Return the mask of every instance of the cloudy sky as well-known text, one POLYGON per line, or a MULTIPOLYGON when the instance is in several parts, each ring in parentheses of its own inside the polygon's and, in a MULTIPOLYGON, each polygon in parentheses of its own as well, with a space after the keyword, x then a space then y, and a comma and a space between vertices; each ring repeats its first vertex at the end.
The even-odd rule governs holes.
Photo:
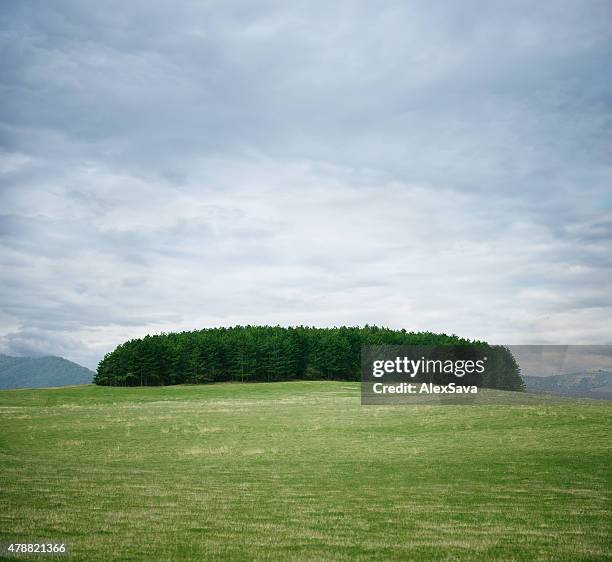
POLYGON ((94 368, 101 357, 125 339, 165 331, 238 324, 376 324, 415 330, 443 331, 505 344, 556 343, 612 343, 612 5, 609 1, 422 2, 232 1, 214 2, 74 1, 3 1, 0 14, 0 352, 15 354, 59 354, 94 368))

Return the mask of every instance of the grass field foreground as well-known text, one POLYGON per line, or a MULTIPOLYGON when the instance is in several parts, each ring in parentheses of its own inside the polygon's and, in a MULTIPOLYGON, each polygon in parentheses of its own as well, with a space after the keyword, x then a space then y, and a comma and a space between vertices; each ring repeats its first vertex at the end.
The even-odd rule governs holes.
POLYGON ((454 560, 612 560, 610 521, 612 409, 609 403, 568 401, 549 405, 459 406, 360 406, 358 384, 327 381, 144 388, 77 387, 0 392, 0 541, 63 540, 71 545, 72 555, 60 559, 95 561, 124 560, 142 561, 225 560, 363 560, 367 559, 454 560))

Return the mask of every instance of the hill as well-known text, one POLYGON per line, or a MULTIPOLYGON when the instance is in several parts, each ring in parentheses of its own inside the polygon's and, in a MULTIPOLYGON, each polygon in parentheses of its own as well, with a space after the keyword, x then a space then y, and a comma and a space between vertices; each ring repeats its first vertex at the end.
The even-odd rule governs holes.
MULTIPOLYGON (((0 540, 60 539, 69 543, 71 560, 103 561, 198 560, 548 560, 610 560, 610 405, 604 402, 565 400, 553 405, 439 406, 360 406, 359 382, 301 381, 262 384, 225 383, 208 385, 130 388, 94 386, 0 392, 1 460, 2 483, 0 540)), ((507 393, 522 401, 525 393, 507 393)))
POLYGON ((601 370, 563 374, 543 377, 529 376, 522 375, 528 392, 556 394, 564 396, 605 399, 612 399, 612 372, 601 370))
POLYGON ((0 354, 0 389, 50 387, 87 384, 91 383, 94 375, 92 371, 78 364, 63 358, 55 356, 35 357, 16 357, 0 354))

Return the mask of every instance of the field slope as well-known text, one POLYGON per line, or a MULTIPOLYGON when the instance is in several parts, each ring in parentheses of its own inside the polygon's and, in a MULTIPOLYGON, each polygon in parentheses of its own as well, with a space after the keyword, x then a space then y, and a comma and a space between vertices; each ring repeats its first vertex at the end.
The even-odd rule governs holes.
POLYGON ((337 382, 291 382, 263 384, 232 384, 151 388, 81 387, 0 392, 0 541, 62 539, 71 545, 72 555, 63 559, 94 561, 125 560, 357 560, 364 559, 463 560, 610 560, 611 413, 610 403, 567 402, 547 405, 461 406, 360 406, 358 384, 337 382))

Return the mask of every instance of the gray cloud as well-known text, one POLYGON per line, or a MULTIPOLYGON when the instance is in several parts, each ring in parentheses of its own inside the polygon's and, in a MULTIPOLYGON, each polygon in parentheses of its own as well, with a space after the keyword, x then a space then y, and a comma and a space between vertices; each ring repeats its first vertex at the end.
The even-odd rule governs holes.
POLYGON ((482 2, 346 4, 256 2, 100 3, 59 1, 7 3, 0 11, 0 85, 3 101, 0 107, 0 347, 6 352, 56 352, 92 365, 123 339, 157 331, 237 323, 377 324, 452 332, 504 343, 608 343, 612 292, 610 251, 612 214, 610 145, 612 140, 611 11, 609 2, 482 2))

